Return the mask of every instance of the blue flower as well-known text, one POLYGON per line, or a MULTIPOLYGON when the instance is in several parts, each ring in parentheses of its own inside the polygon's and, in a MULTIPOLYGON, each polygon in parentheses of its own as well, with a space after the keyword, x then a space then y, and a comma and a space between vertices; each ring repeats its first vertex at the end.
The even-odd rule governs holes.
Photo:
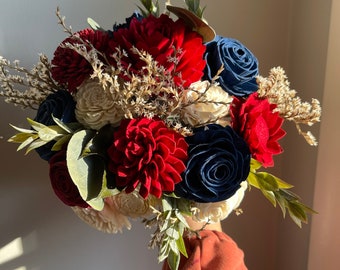
POLYGON ((176 185, 175 191, 175 195, 198 202, 215 202, 225 200, 231 197, 240 187, 240 183, 245 180, 248 176, 250 168, 250 152, 248 147, 244 140, 229 126, 225 127, 216 124, 212 124, 195 130, 193 136, 186 137, 186 140, 189 145, 188 154, 188 159, 186 171, 182 174, 182 181, 176 185))
POLYGON ((242 44, 238 41, 234 39, 221 37, 222 36, 217 36, 214 40, 206 44, 206 54, 205 52, 206 67, 204 73, 204 79, 209 80, 216 76, 219 69, 223 66, 224 69, 220 75, 219 79, 217 80, 222 88, 231 95, 240 96, 245 96, 257 91, 258 87, 256 81, 256 77, 258 74, 258 62, 255 56, 242 44))
MULTIPOLYGON (((37 114, 34 121, 38 122, 47 126, 56 125, 52 117, 52 115, 60 120, 65 123, 76 122, 75 111, 75 102, 72 97, 70 93, 64 90, 58 90, 60 91, 51 94, 41 103, 38 109, 37 114)), ((36 149, 41 158, 48 161, 52 156, 52 155, 56 153, 50 150, 55 142, 50 142, 36 149)))
POLYGON ((125 19, 125 23, 119 24, 115 23, 113 26, 113 31, 110 30, 108 31, 110 36, 113 37, 113 33, 122 28, 129 28, 131 21, 135 18, 139 21, 141 21, 144 17, 137 11, 135 11, 131 16, 125 19))

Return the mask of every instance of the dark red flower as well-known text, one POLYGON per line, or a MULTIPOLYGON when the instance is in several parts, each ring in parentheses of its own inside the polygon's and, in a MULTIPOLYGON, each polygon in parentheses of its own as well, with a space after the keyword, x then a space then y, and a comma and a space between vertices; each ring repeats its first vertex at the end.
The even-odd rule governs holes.
POLYGON ((139 119, 123 120, 118 130, 114 135, 114 141, 107 151, 110 159, 108 169, 115 174, 116 187, 121 188, 126 188, 125 191, 129 193, 136 189, 140 185, 139 193, 144 198, 151 194, 159 198, 163 191, 168 192, 174 191, 175 184, 181 181, 181 174, 185 169, 185 162, 187 158, 187 150, 188 146, 183 136, 173 130, 167 128, 163 121, 144 118, 139 119))
POLYGON ((270 104, 267 99, 260 99, 256 93, 250 95, 247 99, 239 98, 234 98, 231 108, 232 122, 232 127, 242 136, 249 146, 253 158, 262 163, 264 167, 274 166, 273 155, 281 153, 282 149, 278 142, 286 133, 281 127, 284 120, 280 117, 278 112, 272 112, 276 108, 276 104, 270 104))
MULTIPOLYGON (((53 79, 57 81, 61 85, 68 89, 70 92, 74 92, 79 85, 87 78, 92 74, 93 70, 91 64, 83 57, 75 51, 71 49, 65 48, 59 46, 54 53, 54 57, 51 62, 52 64, 52 69, 51 71, 53 79)), ((94 48, 101 52, 106 52, 108 43, 108 33, 101 31, 95 31, 91 29, 85 29, 77 33, 81 39, 92 44, 94 48)), ((74 44, 80 44, 82 43, 73 36, 64 40, 61 44, 69 43, 74 44)), ((88 50, 90 50, 90 46, 88 46, 88 50)))
POLYGON ((145 62, 141 60, 139 56, 130 50, 133 46, 140 50, 148 52, 152 57, 170 73, 173 75, 176 84, 182 84, 187 87, 192 83, 201 79, 205 65, 205 61, 203 55, 205 51, 205 47, 202 42, 202 37, 198 34, 187 27, 185 23, 181 20, 174 21, 163 13, 159 18, 152 16, 140 20, 133 18, 128 28, 122 28, 113 33, 113 39, 110 40, 110 50, 114 53, 118 47, 127 52, 127 56, 123 58, 123 66, 127 67, 131 64, 131 71, 138 74, 143 66, 145 66, 145 62), (178 63, 176 68, 173 59, 171 62, 169 57, 178 57, 178 63))
POLYGON ((66 150, 62 150, 55 153, 49 161, 50 168, 49 173, 50 178, 53 189, 55 193, 62 202, 69 206, 77 206, 85 208, 89 206, 81 197, 77 188, 70 177, 66 163, 66 150))

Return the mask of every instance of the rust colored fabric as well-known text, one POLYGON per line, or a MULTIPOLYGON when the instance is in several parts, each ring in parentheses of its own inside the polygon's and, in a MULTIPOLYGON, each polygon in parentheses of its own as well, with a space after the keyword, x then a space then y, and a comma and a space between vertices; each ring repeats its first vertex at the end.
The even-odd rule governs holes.
MULTIPOLYGON (((247 270, 244 261, 244 253, 231 238, 222 232, 207 230, 205 230, 200 233, 201 239, 194 237, 185 240, 188 255, 188 259, 182 256, 179 270, 247 270)), ((162 270, 170 270, 167 262, 165 260, 162 270)))

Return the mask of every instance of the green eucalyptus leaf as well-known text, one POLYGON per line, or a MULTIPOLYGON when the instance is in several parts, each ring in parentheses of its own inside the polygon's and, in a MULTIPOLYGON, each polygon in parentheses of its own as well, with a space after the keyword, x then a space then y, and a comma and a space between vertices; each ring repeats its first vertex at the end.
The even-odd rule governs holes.
POLYGON ((60 126, 54 125, 56 126, 46 126, 46 127, 39 130, 38 133, 40 139, 44 141, 49 142, 53 140, 55 140, 66 134, 65 133, 64 130, 59 127, 60 126))
POLYGON ((286 215, 286 211, 287 203, 285 199, 281 194, 280 192, 275 192, 275 196, 278 204, 280 206, 284 219, 286 215))
POLYGON ((251 160, 250 167, 251 168, 250 171, 256 173, 257 170, 261 168, 261 163, 258 161, 252 158, 251 160))
POLYGON ((176 209, 175 212, 175 214, 177 218, 180 222, 181 223, 183 223, 186 227, 190 227, 189 226, 185 218, 182 214, 181 212, 176 209))
POLYGON ((23 143, 21 143, 17 149, 17 151, 19 151, 26 147, 33 142, 36 138, 33 136, 28 137, 23 143))
POLYGON ((34 141, 27 147, 26 151, 26 155, 27 154, 31 151, 44 145, 48 143, 49 142, 44 141, 40 139, 38 139, 34 141))
POLYGON ((256 187, 256 188, 260 189, 260 186, 258 182, 256 174, 252 172, 250 172, 247 178, 248 183, 252 186, 256 187))
POLYGON ((269 191, 261 189, 262 192, 265 197, 272 203, 275 208, 276 206, 276 200, 275 195, 273 191, 269 191))
POLYGON ((178 249, 182 255, 183 254, 187 259, 188 255, 186 249, 184 239, 183 241, 183 237, 181 234, 180 236, 176 241, 176 242, 178 249))
POLYGON ((73 135, 70 140, 68 144, 67 153, 67 164, 70 175, 73 181, 77 187, 82 198, 90 204, 94 209, 99 210, 95 207, 103 207, 103 203, 101 198, 95 199, 100 193, 102 188, 104 173, 104 162, 97 156, 92 155, 84 158, 80 158, 82 154, 84 148, 93 137, 95 134, 95 132, 91 130, 81 130, 73 135))
POLYGON ((76 122, 72 123, 67 123, 67 124, 63 122, 59 119, 55 117, 52 114, 52 117, 55 123, 67 133, 72 134, 77 130, 81 128, 82 127, 80 123, 76 122))
POLYGON ((178 254, 174 252, 171 250, 169 253, 167 260, 169 266, 171 270, 177 270, 179 266, 180 260, 180 254, 178 254))
POLYGON ((272 191, 277 191, 279 188, 279 186, 274 176, 268 173, 264 172, 257 172, 256 174, 257 180, 261 190, 272 191))
POLYGON ((171 227, 166 230, 166 234, 170 237, 176 240, 178 239, 180 234, 179 233, 174 227, 171 227))
POLYGON ((165 258, 166 260, 170 251, 170 245, 169 247, 168 242, 167 240, 169 239, 164 239, 164 241, 163 241, 159 252, 158 261, 161 262, 165 260, 165 258))
POLYGON ((152 0, 140 0, 140 1, 144 7, 144 9, 139 6, 138 7, 140 10, 143 16, 146 17, 150 15, 151 14, 155 16, 155 17, 159 17, 159 10, 160 12, 159 2, 160 1, 156 0, 154 4, 152 0))
POLYGON ((59 138, 53 146, 51 150, 54 151, 60 151, 65 144, 69 141, 72 136, 73 135, 69 134, 64 136, 60 138, 59 138))
POLYGON ((302 199, 298 196, 298 195, 293 192, 289 190, 284 189, 280 189, 279 191, 282 196, 283 196, 286 201, 298 201, 302 199))
POLYGON ((92 29, 95 30, 99 30, 104 31, 104 29, 100 27, 100 25, 95 21, 91 18, 87 18, 87 22, 92 29))
POLYGON ((186 199, 180 198, 176 200, 177 207, 180 211, 182 213, 187 215, 191 215, 191 206, 192 202, 186 199))
POLYGON ((174 208, 173 207, 171 203, 171 199, 167 197, 163 196, 162 201, 163 212, 170 211, 174 208))
POLYGON ((28 133, 18 133, 8 139, 8 142, 19 143, 21 143, 27 140, 28 138, 36 136, 37 138, 37 135, 36 134, 28 133))
POLYGON ((176 241, 176 240, 172 238, 168 238, 170 239, 169 242, 170 248, 170 252, 174 252, 175 254, 180 255, 180 253, 177 246, 176 241))
POLYGON ((33 129, 39 132, 39 130, 40 130, 46 127, 46 125, 40 123, 33 120, 29 118, 27 118, 28 123, 30 124, 33 129))
POLYGON ((288 205, 288 210, 291 215, 293 215, 300 220, 306 223, 307 221, 307 215, 305 211, 304 210, 303 206, 302 206, 298 203, 294 202, 290 202, 288 205))
POLYGON ((22 133, 32 133, 32 134, 37 132, 35 130, 27 129, 20 128, 10 124, 11 127, 18 131, 22 133))
POLYGON ((294 186, 284 181, 277 177, 272 175, 275 179, 277 183, 279 188, 282 189, 289 189, 294 187, 294 186))

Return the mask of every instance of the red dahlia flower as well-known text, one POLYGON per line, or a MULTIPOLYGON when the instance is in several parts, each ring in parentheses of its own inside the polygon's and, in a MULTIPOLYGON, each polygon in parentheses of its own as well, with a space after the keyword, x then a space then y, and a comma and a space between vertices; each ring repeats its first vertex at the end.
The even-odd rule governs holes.
MULTIPOLYGON (((67 88, 70 92, 74 92, 79 85, 87 78, 92 74, 93 70, 91 64, 83 57, 73 50, 59 46, 54 53, 54 57, 51 62, 52 64, 52 69, 51 71, 53 79, 63 86, 67 88)), ((91 29, 85 29, 77 33, 81 39, 93 45, 93 47, 99 51, 104 53, 106 50, 108 42, 108 33, 101 31, 95 31, 91 29)), ((60 44, 70 43, 73 44, 81 44, 81 42, 74 37, 70 37, 66 39, 60 44)), ((90 46, 88 46, 87 50, 90 50, 90 46)))
POLYGON ((260 99, 256 93, 250 95, 247 99, 239 98, 234 98, 231 108, 232 126, 243 138, 247 143, 253 158, 261 162, 264 167, 274 166, 273 155, 281 153, 282 149, 278 142, 286 133, 281 127, 284 120, 280 117, 278 112, 272 112, 276 108, 276 104, 270 104, 267 99, 260 99))
POLYGON ((115 174, 115 180, 117 188, 125 188, 126 193, 130 193, 140 185, 139 193, 144 198, 151 194, 159 198, 163 191, 168 192, 174 191, 175 184, 181 181, 181 174, 185 169, 185 162, 187 158, 187 150, 188 146, 183 136, 173 130, 168 129, 163 121, 144 118, 139 119, 123 120, 118 130, 114 135, 114 142, 108 150, 109 160, 108 169, 115 174))
POLYGON ((177 85, 182 83, 186 87, 192 83, 201 79, 205 65, 205 61, 203 55, 205 51, 205 47, 202 42, 202 37, 197 33, 188 28, 185 23, 181 20, 174 21, 166 15, 162 14, 159 18, 152 16, 140 20, 133 18, 128 28, 122 28, 113 33, 113 39, 110 40, 110 50, 114 53, 118 46, 128 54, 123 60, 123 66, 127 67, 131 64, 131 71, 135 73, 139 73, 141 69, 145 64, 138 55, 133 53, 130 48, 134 47, 148 53, 161 65, 170 73, 174 74, 174 79, 177 85), (176 56, 178 60, 176 68, 173 59, 171 62, 170 58, 176 56))

